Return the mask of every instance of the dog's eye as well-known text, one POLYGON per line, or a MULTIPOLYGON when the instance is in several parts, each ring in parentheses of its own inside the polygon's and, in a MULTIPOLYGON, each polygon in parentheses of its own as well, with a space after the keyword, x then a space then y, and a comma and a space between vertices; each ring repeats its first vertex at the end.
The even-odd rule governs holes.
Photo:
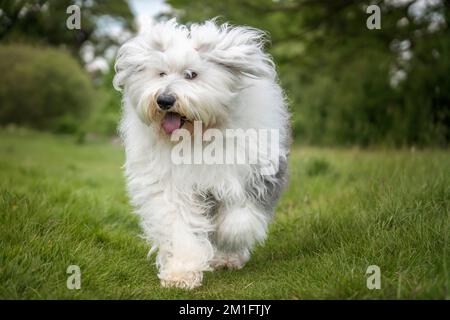
POLYGON ((192 71, 186 71, 185 74, 185 78, 191 80, 197 77, 197 73, 192 71))
POLYGON ((161 77, 163 77, 167 75, 165 72, 160 72, 159 75, 161 77))

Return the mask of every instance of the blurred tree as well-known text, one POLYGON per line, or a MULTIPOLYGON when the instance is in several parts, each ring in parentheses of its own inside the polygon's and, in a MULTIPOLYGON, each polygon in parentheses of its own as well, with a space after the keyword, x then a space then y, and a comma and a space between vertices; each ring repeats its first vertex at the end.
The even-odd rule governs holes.
POLYGON ((107 49, 121 41, 116 33, 108 32, 102 32, 102 28, 112 23, 116 26, 120 26, 123 31, 131 31, 135 30, 133 16, 127 1, 83 0, 0 0, 0 40, 11 42, 34 42, 56 46, 63 46, 77 57, 81 57, 81 48, 87 44, 91 45, 92 51, 91 56, 103 56, 107 49), (67 8, 74 4, 79 5, 81 9, 81 30, 69 30, 66 26, 66 21, 69 16, 66 12, 67 8))
POLYGON ((224 21, 252 26, 268 31, 271 36, 271 45, 269 49, 277 64, 281 82, 288 95, 293 113, 294 136, 304 142, 319 144, 356 144, 363 145, 376 144, 405 145, 448 145, 450 137, 450 33, 448 24, 450 16, 450 1, 394 0, 360 1, 352 0, 231 0, 226 1, 202 0, 193 2, 185 0, 167 0, 174 9, 170 15, 176 16, 184 22, 196 22, 218 16, 224 21), (368 15, 365 10, 369 4, 378 4, 381 9, 381 30, 370 30, 365 26, 368 15))

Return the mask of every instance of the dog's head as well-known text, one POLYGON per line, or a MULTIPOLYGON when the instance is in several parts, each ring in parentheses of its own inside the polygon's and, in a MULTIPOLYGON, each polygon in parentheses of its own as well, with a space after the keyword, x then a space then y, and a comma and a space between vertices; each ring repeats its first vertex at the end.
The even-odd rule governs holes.
POLYGON ((178 24, 173 20, 154 25, 148 32, 139 35, 125 43, 119 50, 115 65, 116 73, 113 84, 117 90, 123 90, 135 108, 140 119, 147 124, 153 124, 167 134, 171 134, 176 129, 190 125, 197 120, 202 122, 205 127, 217 127, 230 121, 230 108, 242 89, 246 86, 249 78, 275 78, 275 70, 270 57, 263 52, 264 32, 248 27, 233 27, 227 24, 217 25, 214 20, 188 27, 178 24))

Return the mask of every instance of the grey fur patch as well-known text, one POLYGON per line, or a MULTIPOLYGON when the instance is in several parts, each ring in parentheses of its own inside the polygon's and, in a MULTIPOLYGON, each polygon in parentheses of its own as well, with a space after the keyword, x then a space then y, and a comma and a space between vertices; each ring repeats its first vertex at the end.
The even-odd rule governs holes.
POLYGON ((287 121, 285 138, 281 142, 282 149, 287 150, 286 156, 279 156, 279 163, 278 172, 273 176, 261 176, 261 183, 264 185, 266 192, 262 194, 258 193, 254 185, 249 184, 246 189, 248 196, 252 202, 260 208, 268 215, 272 217, 274 214, 274 210, 283 190, 287 186, 289 177, 288 164, 288 159, 290 147, 292 143, 292 129, 289 121, 287 121))
POLYGON ((217 212, 219 206, 219 202, 215 197, 211 191, 202 192, 200 191, 195 194, 195 195, 198 201, 202 206, 203 207, 205 212, 204 211, 205 216, 209 217, 210 218, 214 217, 217 212))
POLYGON ((287 184, 288 180, 288 169, 287 158, 281 156, 279 160, 279 165, 278 172, 273 176, 261 176, 261 182, 264 186, 265 192, 262 194, 258 193, 258 189, 252 184, 248 184, 246 191, 248 196, 251 201, 265 212, 268 216, 273 216, 276 204, 279 199, 282 192, 287 184))

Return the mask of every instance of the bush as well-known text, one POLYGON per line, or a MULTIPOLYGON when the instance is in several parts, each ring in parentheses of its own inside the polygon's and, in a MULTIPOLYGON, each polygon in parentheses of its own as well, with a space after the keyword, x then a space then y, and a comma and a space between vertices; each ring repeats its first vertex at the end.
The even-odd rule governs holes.
POLYGON ((75 59, 65 52, 50 48, 34 47, 23 45, 0 45, 0 72, 2 79, 2 85, 0 89, 0 124, 4 125, 13 123, 43 130, 68 133, 76 132, 79 128, 82 119, 88 116, 93 103, 93 91, 90 79, 75 59))

